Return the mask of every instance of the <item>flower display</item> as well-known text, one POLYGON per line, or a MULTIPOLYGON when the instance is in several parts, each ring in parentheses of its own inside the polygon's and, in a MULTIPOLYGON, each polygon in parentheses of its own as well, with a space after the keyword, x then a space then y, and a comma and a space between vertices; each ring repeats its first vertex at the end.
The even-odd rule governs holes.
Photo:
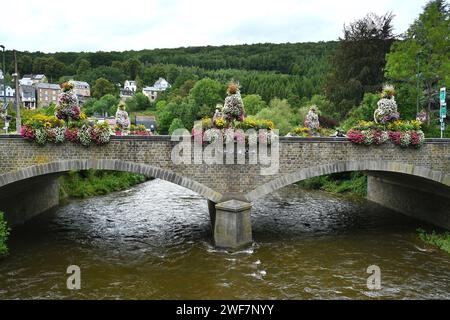
POLYGON ((78 100, 76 95, 73 91, 73 86, 69 83, 64 83, 62 86, 62 91, 59 95, 58 104, 55 110, 55 116, 59 119, 67 121, 70 120, 79 120, 81 112, 80 108, 78 104, 78 100))
POLYGON ((317 130, 319 127, 320 126, 319 121, 319 116, 316 111, 316 106, 312 106, 309 111, 305 118, 304 125, 306 127, 312 130, 317 130))
POLYGON ((312 136, 312 132, 311 132, 310 128, 304 127, 296 127, 298 128, 294 128, 288 135, 289 136, 306 137, 310 137, 312 136))
POLYGON ((98 145, 108 143, 112 132, 108 123, 95 124, 91 124, 84 120, 70 120, 66 122, 54 116, 48 116, 41 114, 36 114, 26 121, 21 128, 21 135, 26 139, 37 143, 44 146, 47 142, 58 143, 63 143, 67 141, 81 144, 88 147, 92 141, 98 145))
POLYGON ((416 119, 417 120, 423 123, 427 121, 428 117, 427 112, 423 110, 418 113, 417 112, 416 119))
POLYGON ((231 122, 235 120, 238 121, 244 121, 245 115, 244 105, 237 84, 230 84, 227 92, 228 96, 225 99, 224 105, 222 109, 223 116, 227 122, 231 122))
POLYGON ((144 125, 140 124, 141 125, 131 125, 130 128, 130 135, 148 136, 152 135, 151 134, 144 125))
POLYGON ((121 103, 118 108, 115 115, 116 124, 118 127, 119 131, 129 130, 131 123, 127 112, 125 109, 125 104, 121 103))
POLYGON ((422 146, 426 137, 421 129, 421 122, 417 120, 405 121, 397 120, 387 125, 387 132, 381 125, 374 122, 366 121, 361 121, 347 132, 347 139, 356 144, 375 145, 380 145, 389 141, 390 141, 394 144, 404 148, 411 146, 412 147, 418 148, 422 146))
POLYGON ((394 97, 395 91, 393 87, 387 84, 383 89, 381 94, 381 98, 377 104, 377 108, 374 113, 374 120, 376 123, 385 124, 399 119, 400 115, 397 110, 397 105, 394 97))

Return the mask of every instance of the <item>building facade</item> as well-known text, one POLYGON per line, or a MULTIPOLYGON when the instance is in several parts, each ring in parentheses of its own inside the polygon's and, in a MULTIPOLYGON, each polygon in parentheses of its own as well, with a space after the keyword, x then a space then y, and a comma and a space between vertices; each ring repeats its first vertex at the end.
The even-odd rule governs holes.
POLYGON ((153 86, 143 88, 142 92, 143 92, 144 96, 145 94, 151 102, 155 102, 157 98, 159 93, 164 91, 170 88, 171 86, 168 82, 168 81, 163 78, 159 78, 154 84, 153 86))
POLYGON ((20 88, 20 100, 25 108, 34 109, 35 109, 37 105, 36 100, 36 90, 35 86, 31 85, 21 85, 20 88))
POLYGON ((14 102, 15 98, 15 89, 11 88, 10 86, 6 86, 6 90, 4 90, 4 85, 2 84, 0 84, 0 104, 3 104, 5 93, 6 95, 6 99, 7 103, 10 102, 14 102))
POLYGON ((69 80, 69 84, 70 82, 74 87, 74 92, 77 96, 78 100, 81 105, 90 98, 91 95, 90 90, 90 85, 86 82, 83 81, 69 80))
POLYGON ((47 79, 45 75, 43 74, 37 74, 35 75, 31 74, 27 74, 29 75, 25 75, 19 80, 19 84, 24 86, 28 86, 35 85, 41 83, 46 83, 47 81, 47 79))
POLYGON ((52 103, 58 104, 58 96, 61 91, 60 86, 56 84, 42 83, 40 83, 35 86, 36 87, 37 105, 39 107, 46 107, 50 105, 52 103))

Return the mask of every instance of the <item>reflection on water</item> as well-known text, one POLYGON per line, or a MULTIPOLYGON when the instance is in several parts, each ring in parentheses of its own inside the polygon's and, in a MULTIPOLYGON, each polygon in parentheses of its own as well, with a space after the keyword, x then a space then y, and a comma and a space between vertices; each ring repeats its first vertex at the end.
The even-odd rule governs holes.
POLYGON ((255 203, 252 213, 253 233, 255 241, 252 247, 239 252, 227 252, 214 249, 210 242, 210 228, 206 200, 186 189, 160 180, 154 180, 122 192, 75 202, 41 215, 22 227, 14 229, 10 244, 11 255, 0 261, 0 298, 58 298, 119 299, 257 299, 404 298, 450 298, 450 256, 444 252, 431 249, 420 242, 415 235, 415 229, 424 224, 366 202, 358 203, 319 192, 306 192, 292 185, 255 203), (66 290, 66 268, 73 264, 81 267, 82 288, 78 291, 66 290), (366 268, 374 264, 381 268, 382 290, 371 291, 366 288, 367 277, 366 268))

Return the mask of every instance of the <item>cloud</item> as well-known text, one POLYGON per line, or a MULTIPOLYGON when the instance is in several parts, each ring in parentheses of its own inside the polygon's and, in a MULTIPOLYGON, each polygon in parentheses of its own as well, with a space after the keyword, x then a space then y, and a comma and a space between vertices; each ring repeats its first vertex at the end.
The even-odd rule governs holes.
POLYGON ((342 33, 343 23, 349 23, 369 12, 381 14, 391 10, 395 15, 394 24, 396 33, 404 32, 422 10, 425 0, 392 0, 364 1, 354 0, 332 1, 289 0, 229 0, 225 1, 207 0, 140 0, 116 1, 79 0, 71 2, 49 0, 22 0, 7 2, 7 14, 0 17, 0 42, 10 49, 51 52, 60 51, 109 51, 138 50, 146 48, 153 48, 270 42, 279 43, 336 40, 342 33))

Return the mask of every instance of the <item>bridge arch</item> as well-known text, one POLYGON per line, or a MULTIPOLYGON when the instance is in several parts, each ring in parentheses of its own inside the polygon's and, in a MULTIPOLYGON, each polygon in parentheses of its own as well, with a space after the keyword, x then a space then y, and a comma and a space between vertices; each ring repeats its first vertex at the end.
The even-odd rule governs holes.
POLYGON ((366 160, 362 161, 340 161, 328 164, 306 167, 277 178, 257 187, 244 196, 249 201, 253 201, 261 197, 284 187, 300 181, 319 176, 335 173, 357 171, 368 171, 389 172, 415 176, 436 182, 444 185, 450 187, 450 174, 446 174, 440 171, 430 169, 422 166, 418 166, 396 161, 389 161, 379 160, 373 161, 366 160))
POLYGON ((148 177, 157 178, 179 185, 193 191, 214 202, 219 202, 223 195, 200 183, 171 171, 146 164, 132 162, 114 159, 110 159, 96 160, 90 159, 88 160, 65 160, 30 166, 18 170, 0 174, 0 188, 15 182, 27 179, 50 174, 66 172, 72 170, 85 170, 90 169, 123 171, 142 174, 148 177))

